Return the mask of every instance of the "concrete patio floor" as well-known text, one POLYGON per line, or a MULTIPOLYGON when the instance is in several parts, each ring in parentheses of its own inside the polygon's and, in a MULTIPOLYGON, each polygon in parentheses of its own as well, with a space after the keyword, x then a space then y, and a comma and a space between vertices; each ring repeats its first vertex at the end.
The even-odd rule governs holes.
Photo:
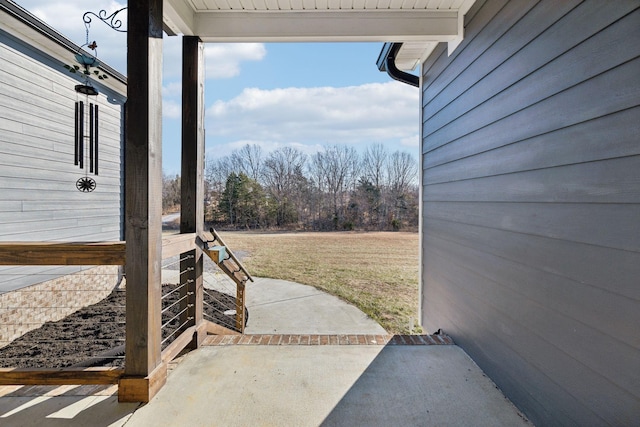
MULTIPOLYGON (((371 345, 256 345, 250 344, 205 346, 182 357, 170 372, 167 383, 147 405, 117 403, 117 387, 82 386, 44 387, 0 387, 0 426, 125 426, 129 427, 166 426, 424 426, 506 426, 529 425, 516 409, 460 348, 454 345, 383 345, 379 343, 371 345)), ((309 287, 289 282, 260 279, 248 289, 249 328, 246 332, 260 334, 385 334, 378 324, 344 302, 309 287)))

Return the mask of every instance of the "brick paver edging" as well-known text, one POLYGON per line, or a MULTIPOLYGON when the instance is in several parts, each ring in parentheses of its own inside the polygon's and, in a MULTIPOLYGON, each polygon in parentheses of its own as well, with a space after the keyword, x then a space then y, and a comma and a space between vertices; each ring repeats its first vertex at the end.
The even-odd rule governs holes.
POLYGON ((307 335, 303 334, 299 335, 279 334, 257 334, 253 335, 213 335, 209 336, 203 341, 203 345, 208 346, 241 345, 269 345, 273 346, 282 345, 450 345, 454 344, 452 339, 448 336, 443 334, 435 335, 307 335))

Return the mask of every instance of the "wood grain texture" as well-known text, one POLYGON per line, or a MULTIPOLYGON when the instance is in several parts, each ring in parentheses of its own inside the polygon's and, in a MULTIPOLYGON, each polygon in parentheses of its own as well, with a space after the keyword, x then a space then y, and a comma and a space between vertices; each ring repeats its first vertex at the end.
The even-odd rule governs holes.
POLYGON ((201 233, 204 221, 204 178, 203 174, 204 166, 204 45, 198 37, 184 36, 183 43, 182 121, 181 208, 181 233, 201 233))
POLYGON ((244 281, 248 280, 253 281, 254 280, 248 271, 241 262, 234 254, 232 250, 226 245, 222 238, 215 230, 211 229, 214 240, 221 245, 225 247, 229 257, 239 268, 233 270, 238 270, 242 272, 245 278, 244 281))
POLYGON ((99 384, 117 384, 124 371, 117 368, 96 368, 74 369, 69 368, 51 369, 14 369, 0 368, 0 385, 76 385, 99 384))
POLYGON ((96 243, 90 242, 81 243, 53 242, 0 242, 0 265, 125 265, 125 242, 100 242, 96 243))
MULTIPOLYGON (((0 243, 0 264, 5 266, 14 265, 32 266, 63 265, 122 265, 126 264, 125 256, 126 252, 126 243, 122 241, 108 242, 40 242, 9 241, 0 243)), ((183 235, 167 236, 162 239, 163 258, 171 257, 192 249, 195 245, 195 232, 183 235)))
POLYGON ((147 403, 153 398, 166 382, 167 378, 167 363, 160 363, 150 374, 144 377, 122 376, 118 383, 118 402, 138 402, 147 403))
POLYGON ((128 399, 151 398, 152 382, 143 380, 161 364, 161 211, 162 155, 161 118, 162 20, 162 0, 146 0, 132 3, 129 7, 127 40, 128 50, 128 91, 126 123, 125 208, 125 233, 127 244, 126 340, 125 369, 127 377, 134 378, 120 383, 125 389, 124 394, 128 399))
MULTIPOLYGON (((180 229, 181 233, 202 233, 204 221, 204 77, 204 45, 198 37, 186 35, 183 39, 182 84, 182 153, 181 164, 181 210, 180 229)), ((203 320, 203 252, 196 247, 183 257, 180 264, 181 271, 188 271, 181 276, 181 293, 182 324, 198 326, 203 320)), ((200 334, 195 334, 189 348, 197 348, 200 344, 199 339, 204 337, 200 334)))
POLYGON ((164 259, 172 257, 179 254, 193 250, 196 246, 195 241, 196 237, 196 233, 187 233, 185 234, 181 234, 166 236, 162 236, 162 258, 164 259))
POLYGON ((207 320, 203 320, 204 324, 206 325, 206 329, 207 333, 215 335, 242 335, 238 332, 216 324, 207 320))
POLYGON ((171 361, 184 349, 192 342, 197 332, 196 326, 191 326, 183 331, 180 335, 165 348, 162 352, 162 359, 163 363, 167 363, 171 361))

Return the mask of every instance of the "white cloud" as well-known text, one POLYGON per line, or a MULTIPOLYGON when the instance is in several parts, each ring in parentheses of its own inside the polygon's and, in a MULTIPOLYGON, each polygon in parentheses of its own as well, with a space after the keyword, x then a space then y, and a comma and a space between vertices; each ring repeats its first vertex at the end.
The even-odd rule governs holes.
MULTIPOLYGON (((110 15, 113 12, 127 6, 126 2, 119 2, 111 0, 94 0, 90 2, 82 0, 68 0, 62 1, 40 0, 17 0, 18 4, 39 18, 48 23, 56 21, 55 29, 65 33, 76 33, 84 35, 84 23, 82 19, 85 12, 92 12, 97 14, 102 10, 106 10, 106 15, 110 15)), ((99 22, 95 16, 91 15, 92 23, 90 29, 92 31, 101 25, 106 25, 99 22)), ((123 11, 118 17, 123 22, 123 26, 126 30, 126 12, 123 11)))
POLYGON ((181 104, 172 100, 168 99, 163 99, 162 106, 162 117, 170 119, 181 119, 182 115, 181 108, 181 104))
MULTIPOLYGON (((266 56, 266 49, 264 44, 258 43, 214 44, 207 43, 205 46, 205 78, 210 79, 221 79, 234 77, 240 74, 241 66, 242 62, 249 61, 260 61, 266 56)), ((182 58, 182 37, 165 37, 163 44, 163 57, 164 63, 163 72, 165 78, 171 78, 181 76, 182 58)))
POLYGON ((206 79, 215 79, 230 78, 236 76, 240 73, 240 63, 246 61, 261 61, 265 56, 267 51, 263 43, 237 43, 235 44, 209 44, 205 45, 205 55, 206 79))
POLYGON ((392 140, 400 142, 415 137, 419 111, 418 89, 396 82, 389 82, 346 87, 287 88, 270 90, 247 88, 238 96, 228 101, 217 101, 207 109, 207 135, 221 137, 225 139, 269 141, 285 144, 302 140, 305 144, 362 143, 366 144, 392 140))
POLYGON ((400 141, 400 145, 405 146, 403 147, 415 148, 419 147, 419 134, 416 134, 409 137, 401 139, 400 141))
POLYGON ((165 97, 177 97, 181 96, 182 90, 181 81, 172 81, 174 82, 169 82, 164 84, 162 88, 162 96, 165 97))

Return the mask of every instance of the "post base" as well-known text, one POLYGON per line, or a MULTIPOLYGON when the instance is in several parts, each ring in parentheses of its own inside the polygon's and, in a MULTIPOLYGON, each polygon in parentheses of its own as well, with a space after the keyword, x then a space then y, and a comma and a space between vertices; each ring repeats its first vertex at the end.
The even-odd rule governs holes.
POLYGON ((118 387, 118 402, 138 402, 147 403, 153 398, 166 382, 167 376, 167 364, 163 363, 156 367, 147 377, 128 376, 124 376, 119 380, 118 387))

